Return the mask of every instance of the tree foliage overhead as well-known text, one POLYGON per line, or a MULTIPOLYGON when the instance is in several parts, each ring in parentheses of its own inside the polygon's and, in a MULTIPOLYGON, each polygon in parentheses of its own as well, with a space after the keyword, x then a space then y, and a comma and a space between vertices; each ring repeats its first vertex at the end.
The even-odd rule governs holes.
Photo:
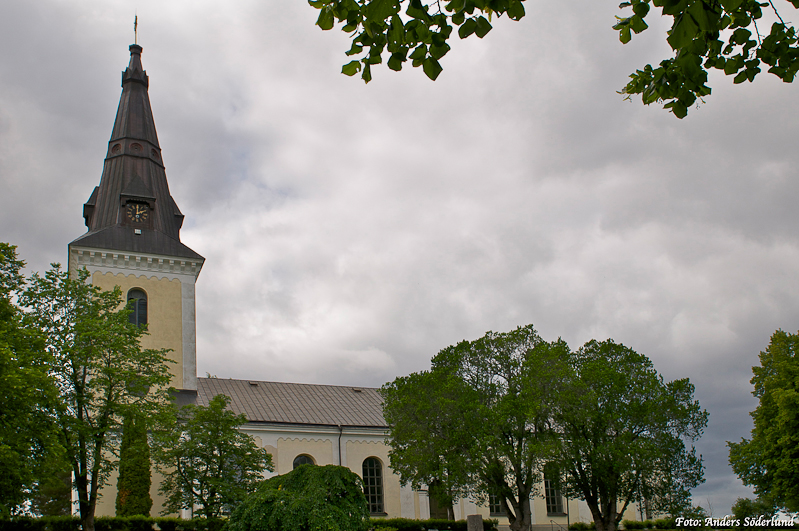
POLYGON ((319 466, 306 464, 298 467, 289 473, 271 478, 263 482, 231 515, 228 526, 229 531, 367 531, 370 527, 369 514, 361 478, 347 468, 333 465, 319 466))
POLYGON ((703 468, 692 443, 700 437, 707 423, 708 415, 693 398, 694 387, 686 378, 665 383, 647 357, 611 340, 600 342, 591 340, 571 356, 571 376, 558 393, 555 420, 560 432, 559 468, 565 473, 563 478, 566 494, 586 500, 598 531, 611 531, 616 529, 630 503, 645 500, 657 512, 680 514, 690 507, 690 490, 702 482, 703 468))
POLYGON ((574 498, 586 500, 599 531, 615 531, 627 505, 643 496, 658 510, 678 510, 689 506, 689 490, 702 482, 703 466, 691 443, 701 435, 708 417, 693 398, 694 387, 685 379, 665 383, 648 358, 610 340, 602 342, 592 341, 574 353, 564 341, 545 342, 530 325, 507 333, 490 332, 476 341, 464 341, 441 351, 433 358, 431 370, 398 378, 383 387, 384 415, 390 426, 391 464, 406 485, 439 485, 450 496, 472 495, 485 501, 489 494, 498 496, 513 530, 529 530, 532 523, 529 502, 545 471, 559 470, 558 478, 547 474, 574 498))
POLYGON ((164 478, 160 491, 168 497, 163 512, 167 514, 198 506, 198 513, 205 518, 218 518, 224 514, 229 514, 253 489, 265 470, 273 470, 271 455, 257 445, 251 436, 237 429, 248 421, 244 415, 237 415, 226 409, 231 399, 224 395, 217 395, 209 401, 208 407, 189 405, 180 410, 178 422, 173 422, 157 435, 160 449, 156 455, 157 465, 164 478))
POLYGON ((799 412, 799 333, 793 334, 778 330, 772 336, 766 351, 760 353, 760 366, 752 368, 754 375, 750 382, 754 385, 753 394, 760 402, 751 415, 755 421, 750 440, 743 439, 738 443, 728 442, 730 463, 734 471, 746 485, 752 486, 760 499, 793 512, 799 512, 799 412))
MULTIPOLYGON (((631 10, 612 27, 618 31, 622 43, 630 42, 633 33, 640 33, 649 27, 645 20, 653 6, 664 16, 673 18, 666 40, 675 54, 655 67, 648 65, 630 75, 631 81, 620 91, 626 95, 641 94, 644 105, 659 101, 677 117, 683 118, 697 99, 709 95, 711 90, 707 85, 707 70, 714 68, 734 76, 733 83, 752 82, 763 67, 786 82, 793 82, 799 67, 799 49, 795 27, 784 21, 773 2, 763 3, 753 0, 624 0, 619 8, 631 10), (757 24, 763 16, 763 7, 773 13, 775 20, 768 32, 757 24)), ((450 49, 448 42, 456 28, 460 39, 475 35, 482 39, 492 28, 491 20, 504 16, 516 22, 525 16, 524 0, 448 0, 425 3, 421 0, 309 0, 310 5, 320 10, 317 25, 327 31, 340 22, 343 31, 352 35, 352 46, 346 54, 357 58, 343 66, 342 73, 351 76, 359 72, 366 83, 372 79, 371 66, 386 61, 388 68, 399 72, 408 60, 415 67, 421 66, 428 77, 434 81, 442 71, 440 61, 450 49)), ((786 7, 799 8, 799 0, 788 0, 786 7)))
POLYGON ((84 269, 69 273, 55 264, 43 277, 34 273, 19 301, 26 310, 24 322, 42 332, 50 377, 58 388, 58 399, 52 410, 59 432, 60 441, 71 464, 82 524, 84 531, 93 531, 95 509, 101 487, 105 484, 114 465, 113 457, 123 417, 131 410, 150 417, 168 402, 168 386, 170 379, 165 350, 141 350, 139 342, 146 330, 129 323, 127 310, 123 307, 120 289, 104 291, 88 282, 89 272, 84 269))

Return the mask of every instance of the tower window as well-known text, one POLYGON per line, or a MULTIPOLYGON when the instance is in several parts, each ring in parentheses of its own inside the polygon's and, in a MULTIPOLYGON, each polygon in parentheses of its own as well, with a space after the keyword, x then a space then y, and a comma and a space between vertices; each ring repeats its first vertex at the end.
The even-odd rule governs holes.
POLYGON ((299 466, 304 464, 315 465, 314 459, 310 456, 305 454, 301 454, 296 457, 293 462, 293 469, 295 469, 299 466))
POLYGON ((366 496, 370 514, 384 514, 383 491, 382 464, 377 458, 370 457, 363 461, 362 472, 362 476, 364 484, 364 493, 366 496))
POLYGON ((132 310, 129 316, 130 323, 134 324, 141 327, 147 324, 147 294, 142 290, 137 288, 129 290, 127 297, 128 308, 132 310))

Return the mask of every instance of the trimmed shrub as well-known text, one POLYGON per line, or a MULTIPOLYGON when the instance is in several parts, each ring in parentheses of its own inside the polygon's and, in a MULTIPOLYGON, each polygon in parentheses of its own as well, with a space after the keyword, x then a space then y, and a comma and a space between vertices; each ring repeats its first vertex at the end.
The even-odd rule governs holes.
POLYGON ((228 531, 336 531, 368 531, 370 522, 361 478, 345 467, 330 465, 325 466, 301 465, 289 473, 271 478, 262 482, 254 493, 250 494, 232 514, 228 523, 228 531))

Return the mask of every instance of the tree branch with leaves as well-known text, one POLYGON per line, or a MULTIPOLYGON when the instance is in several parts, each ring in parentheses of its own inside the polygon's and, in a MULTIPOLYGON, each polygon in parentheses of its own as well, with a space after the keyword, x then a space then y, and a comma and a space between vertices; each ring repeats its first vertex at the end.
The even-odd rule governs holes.
MULTIPOLYGON (((752 82, 763 67, 787 83, 793 82, 799 67, 799 48, 796 30, 792 24, 784 20, 773 0, 762 2, 755 0, 628 0, 618 6, 633 12, 618 18, 612 29, 618 30, 621 43, 629 43, 633 36, 648 29, 647 19, 653 6, 672 21, 666 40, 674 54, 654 67, 649 64, 631 74, 631 79, 620 92, 628 97, 641 94, 643 104, 660 103, 679 118, 685 117, 690 107, 712 92, 707 83, 709 69, 717 69, 733 77, 733 83, 752 82), (766 9, 775 19, 768 32, 761 31, 758 24, 766 9)), ((390 70, 400 71, 409 60, 413 67, 422 67, 428 78, 435 81, 442 71, 441 60, 451 49, 449 42, 455 29, 460 40, 474 35, 482 39, 492 30, 492 19, 504 16, 516 22, 525 17, 524 0, 455 0, 424 3, 420 0, 309 0, 309 4, 320 11, 316 24, 323 30, 330 30, 339 22, 343 31, 351 35, 352 45, 345 55, 357 57, 343 66, 342 73, 352 76, 358 73, 367 84, 372 78, 372 66, 385 62, 390 70)), ((799 8, 799 0, 788 0, 784 7, 799 8)))

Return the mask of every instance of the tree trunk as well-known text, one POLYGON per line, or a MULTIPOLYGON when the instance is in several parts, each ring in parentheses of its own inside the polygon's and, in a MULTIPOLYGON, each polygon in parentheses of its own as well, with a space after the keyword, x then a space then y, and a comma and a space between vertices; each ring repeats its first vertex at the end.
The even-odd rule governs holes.
POLYGON ((604 513, 595 501, 589 501, 588 504, 596 527, 596 531, 616 531, 616 506, 615 502, 609 503, 604 513))
POLYGON ((77 491, 79 500, 79 508, 82 530, 83 531, 94 531, 95 527, 94 523, 95 507, 90 501, 88 489, 88 479, 83 475, 76 475, 75 480, 75 487, 77 491))
POLYGON ((530 531, 532 522, 531 516, 531 509, 529 497, 529 494, 522 496, 517 507, 514 507, 515 513, 515 517, 511 518, 511 514, 508 513, 510 531, 530 531))

